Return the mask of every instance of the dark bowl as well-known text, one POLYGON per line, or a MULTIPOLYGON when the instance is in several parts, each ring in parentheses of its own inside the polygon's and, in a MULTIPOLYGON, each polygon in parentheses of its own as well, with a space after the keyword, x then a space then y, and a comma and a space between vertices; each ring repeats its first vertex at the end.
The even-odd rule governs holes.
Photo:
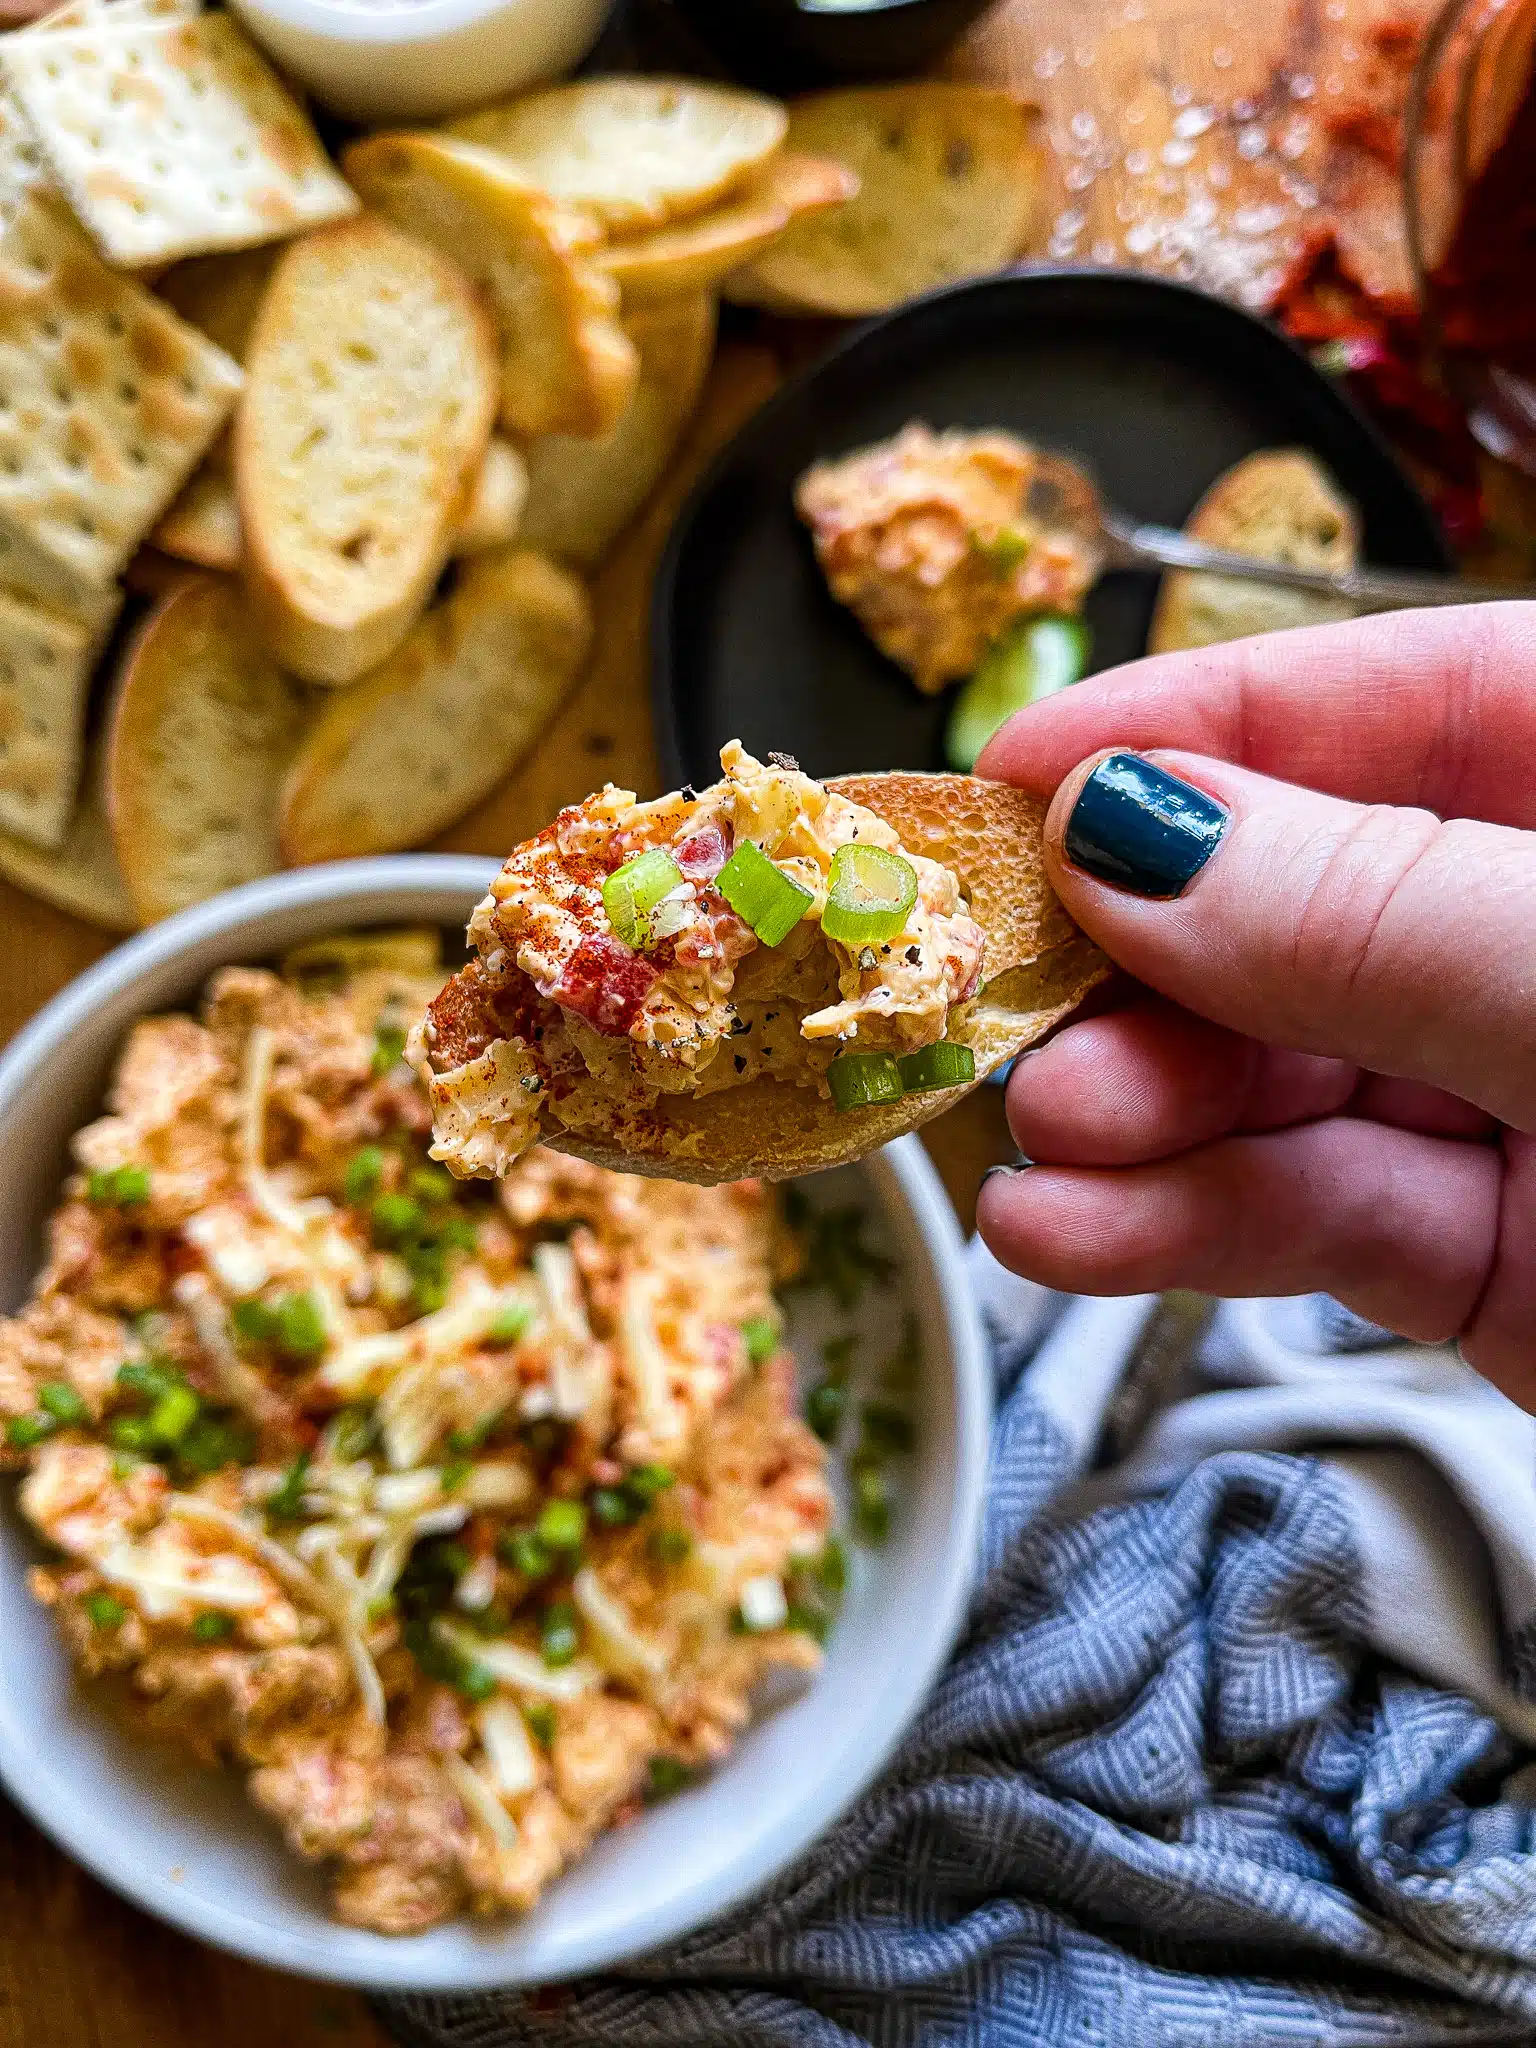
POLYGON ((992 4, 992 0, 874 0, 866 6, 804 8, 796 0, 674 0, 692 31, 731 72, 746 81, 778 92, 845 81, 895 77, 918 71, 932 63, 992 4))

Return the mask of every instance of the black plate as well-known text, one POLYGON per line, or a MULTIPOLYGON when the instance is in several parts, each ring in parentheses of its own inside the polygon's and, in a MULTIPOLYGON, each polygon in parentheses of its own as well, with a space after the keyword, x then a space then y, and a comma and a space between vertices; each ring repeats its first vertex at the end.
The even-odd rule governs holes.
MULTIPOLYGON (((787 751, 810 773, 942 767, 941 737, 951 695, 924 699, 827 594, 792 503, 794 481, 810 462, 887 436, 913 418, 936 426, 1000 426, 1085 458, 1109 499, 1131 514, 1177 526, 1223 469, 1262 447, 1304 445, 1320 457, 1363 513, 1365 559, 1378 564, 1437 569, 1450 563, 1432 515, 1373 429, 1355 409, 1278 331, 1222 302, 1183 287, 1126 273, 1057 269, 1019 272, 933 295, 860 330, 808 373, 781 390, 720 455, 685 508, 670 541, 652 600, 653 686, 662 762, 674 781, 715 779, 720 745, 737 736, 754 752, 787 751)), ((1156 586, 1150 575, 1111 574, 1088 599, 1096 668, 1110 667, 1142 653, 1156 586)))

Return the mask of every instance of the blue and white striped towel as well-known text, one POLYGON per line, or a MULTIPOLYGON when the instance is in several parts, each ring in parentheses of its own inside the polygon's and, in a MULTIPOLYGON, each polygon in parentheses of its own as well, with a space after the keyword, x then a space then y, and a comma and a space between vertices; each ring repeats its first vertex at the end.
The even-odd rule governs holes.
POLYGON ((689 2048, 980 2043, 1035 2048, 1239 2048, 1536 2041, 1536 1426, 1444 1352, 1400 1345, 1322 1299, 1223 1304, 1185 1378, 1140 1423, 1124 1383, 1156 1305, 1150 1300, 1063 1303, 1005 1275, 975 1248, 976 1274, 997 1336, 998 1414, 984 1566, 966 1638, 894 1764, 815 1851, 744 1909, 619 1972, 545 1995, 385 2002, 382 2018, 412 2048, 689 2048), (1117 1466, 1089 1474, 1096 1450, 1129 1422, 1137 1438, 1117 1466))

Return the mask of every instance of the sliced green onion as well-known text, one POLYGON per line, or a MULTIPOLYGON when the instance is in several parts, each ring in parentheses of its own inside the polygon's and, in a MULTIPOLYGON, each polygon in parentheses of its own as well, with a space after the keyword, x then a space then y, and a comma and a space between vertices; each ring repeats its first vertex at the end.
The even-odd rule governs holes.
POLYGON ((620 1488, 598 1487, 590 1495, 590 1506, 593 1517, 601 1525, 609 1528, 626 1526, 639 1519, 645 1509, 620 1488))
POLYGON ((524 1336, 534 1319, 534 1310, 526 1305, 518 1305, 499 1310, 486 1332, 486 1341, 495 1346, 508 1346, 516 1343, 524 1336))
POLYGON ((1080 680, 1087 668, 1092 644, 1088 627, 1081 618, 1050 614, 1033 616, 998 639, 956 697, 946 728, 945 749, 950 767, 969 773, 988 740, 1014 713, 1080 680))
POLYGON ((147 1202, 150 1191, 149 1172, 143 1166, 124 1165, 115 1169, 91 1172, 87 1178, 87 1198, 94 1206, 133 1207, 147 1202))
POLYGON ((445 1168, 429 1165, 415 1169, 408 1175, 407 1188, 410 1195, 428 1207, 445 1204, 453 1200, 458 1184, 445 1168))
POLYGON ((376 1077, 387 1075, 403 1058, 407 1035, 402 1026, 381 1022, 376 1026, 374 1046, 371 1061, 371 1072, 376 1077))
POLYGON ((558 1601, 550 1604, 544 1611, 541 1622, 540 1651, 544 1663, 551 1668, 559 1668, 572 1662, 580 1647, 576 1611, 569 1601, 558 1601))
POLYGON ((837 848, 831 864, 827 898, 820 923, 826 936, 840 943, 857 946, 880 943, 900 934, 917 896, 918 881, 916 869, 904 856, 880 847, 851 842, 837 848))
POLYGON ((275 1338, 278 1349, 289 1358, 299 1360, 315 1357, 326 1348, 327 1332, 320 1308, 312 1293, 292 1293, 283 1297, 275 1308, 275 1338))
POLYGON ((680 866, 664 849, 651 848, 629 860, 605 879, 601 889, 604 909, 613 932, 625 945, 645 951, 654 941, 650 917, 664 898, 686 881, 680 866))
POLYGON ((525 1705, 522 1710, 525 1721, 530 1733, 539 1746, 547 1750, 553 1747, 557 1729, 557 1717, 555 1708, 547 1703, 539 1702, 525 1705))
POLYGON ((473 1470, 472 1459, 461 1457, 445 1463, 440 1469, 439 1482, 444 1494, 451 1494, 461 1489, 468 1480, 473 1470))
POLYGON ((692 1552, 692 1538, 686 1530, 672 1525, 663 1525, 652 1530, 647 1539, 647 1550, 655 1561, 663 1565, 675 1565, 686 1561, 692 1552))
POLYGON ((586 1534, 587 1510, 579 1500, 557 1499, 548 1502, 538 1517, 534 1533, 553 1552, 570 1552, 579 1548, 586 1534))
POLYGON ((478 1249, 478 1235, 474 1224, 466 1217, 455 1213, 444 1217, 434 1225, 433 1235, 437 1246, 444 1251, 452 1249, 472 1253, 478 1249))
POLYGON ((503 1533, 497 1544, 498 1555, 504 1563, 528 1579, 537 1580, 547 1576, 554 1568, 554 1558, 540 1537, 530 1528, 503 1533))
POLYGON ((864 1542, 877 1545, 883 1542, 888 1534, 890 1509, 889 1490, 884 1472, 876 1464, 860 1461, 851 1471, 853 1490, 852 1521, 856 1535, 864 1542))
POLYGON ((192 1424, 175 1448, 178 1466, 197 1473, 213 1472, 231 1464, 245 1464, 253 1461, 256 1451, 255 1435, 246 1424, 234 1418, 218 1418, 204 1413, 192 1424))
POLYGON ((834 1533, 829 1535, 817 1566, 817 1572, 822 1586, 831 1595, 840 1596, 845 1589, 847 1581, 847 1551, 842 1539, 834 1533))
POLYGON ((281 1484, 267 1502, 267 1513, 272 1520, 291 1521, 299 1518, 302 1512, 302 1502, 311 1460, 308 1449, 299 1452, 284 1472, 281 1484))
POLYGON ((714 886, 764 945, 774 948, 782 942, 806 914, 814 899, 812 893, 786 875, 753 841, 745 840, 738 845, 716 878, 714 886))
POLYGON ((148 1417, 149 1428, 157 1442, 169 1445, 178 1444, 201 1414, 201 1403, 197 1395, 185 1384, 171 1387, 157 1399, 148 1417))
POLYGON ((648 1505, 662 1492, 676 1484, 676 1475, 669 1467, 656 1463, 641 1465, 630 1471, 625 1480, 626 1490, 643 1504, 648 1505))
POLYGON ((812 1431, 821 1441, 829 1443, 836 1437, 846 1407, 847 1393, 846 1387, 839 1379, 827 1379, 811 1389, 806 1398, 805 1407, 805 1420, 812 1431))
POLYGON ((969 1047, 948 1040, 941 1040, 900 1058, 897 1064, 904 1090, 908 1093, 932 1091, 970 1083, 975 1080, 975 1058, 969 1047))
POLYGON ((1005 526, 993 537, 985 540, 978 538, 974 543, 976 550, 999 575, 1010 575, 1027 559, 1033 544, 1031 535, 1020 526, 1005 526))
POLYGON ((360 1205, 370 1201, 380 1190, 384 1163, 384 1154, 378 1146, 367 1146, 358 1150, 347 1163, 344 1179, 344 1195, 349 1204, 360 1205))
POLYGON ((503 1410, 498 1409, 488 1412, 471 1425, 450 1431, 447 1438, 447 1447, 460 1457, 465 1457, 482 1448, 502 1420, 503 1410))
MULTIPOLYGON (((135 1454, 153 1453, 159 1441, 147 1417, 128 1415, 114 1418, 108 1429, 109 1439, 116 1449, 135 1454)), ((8 1428, 8 1439, 15 1443, 17 1422, 25 1422, 31 1418, 19 1418, 8 1428)), ((49 1431, 54 1425, 48 1420, 49 1431)))
POLYGON ((458 1692, 473 1703, 481 1703, 492 1697, 498 1689, 498 1680, 486 1665, 474 1659, 463 1659, 455 1682, 458 1692))
POLYGON ((833 1060, 826 1073, 835 1108, 841 1112, 901 1099, 905 1091, 896 1059, 886 1053, 845 1053, 833 1060))
POLYGON ((655 1755, 649 1761, 645 1796, 648 1802, 666 1799, 685 1789, 693 1781, 695 1774, 691 1768, 676 1757, 665 1755, 655 1755))
POLYGON ((6 1441, 11 1448, 24 1450, 34 1448, 52 1434, 58 1426, 51 1416, 40 1413, 12 1417, 6 1425, 6 1441))
POLYGON ((374 1444, 377 1433, 377 1419, 372 1404, 360 1403, 343 1408, 333 1417, 326 1430, 326 1444, 330 1458, 339 1463, 351 1463, 364 1457, 374 1444))
POLYGON ((276 1312, 260 1299, 252 1298, 235 1303, 230 1313, 231 1326, 237 1339, 243 1343, 253 1345, 271 1344, 277 1336, 278 1320, 276 1312))
POLYGON ((418 1204, 406 1195, 386 1193, 378 1196, 373 1203, 370 1214, 373 1237, 381 1246, 395 1246, 418 1234, 425 1219, 418 1204))
POLYGON ((96 1592, 87 1597, 83 1607, 94 1628, 105 1630, 119 1628, 127 1618, 127 1607, 119 1600, 106 1592, 96 1592))
POLYGON ((134 1393, 148 1397, 156 1397, 172 1386, 181 1383, 179 1374, 162 1362, 150 1361, 128 1361, 119 1367, 116 1376, 117 1385, 134 1393))
POLYGON ((761 1364, 774 1355, 780 1347, 780 1326, 773 1317, 757 1317, 750 1319, 741 1326, 741 1333, 746 1347, 749 1363, 755 1366, 761 1364))
POLYGON ((89 1411, 86 1403, 71 1384, 61 1381, 49 1381, 38 1386, 38 1407, 60 1424, 78 1424, 88 1419, 89 1411))
POLYGON ((198 1614, 191 1625, 191 1634, 198 1642, 209 1643, 225 1640, 234 1630, 234 1618, 225 1611, 210 1610, 198 1614))

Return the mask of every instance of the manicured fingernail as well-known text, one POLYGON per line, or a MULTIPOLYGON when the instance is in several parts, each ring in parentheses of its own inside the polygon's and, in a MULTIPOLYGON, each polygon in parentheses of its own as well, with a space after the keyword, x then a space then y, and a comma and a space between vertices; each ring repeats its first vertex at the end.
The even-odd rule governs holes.
POLYGON ((1134 753, 1116 753, 1100 762, 1081 789, 1066 827, 1065 852, 1072 864, 1091 876, 1142 897, 1162 899, 1177 897, 1216 849, 1231 814, 1206 793, 1134 753))

